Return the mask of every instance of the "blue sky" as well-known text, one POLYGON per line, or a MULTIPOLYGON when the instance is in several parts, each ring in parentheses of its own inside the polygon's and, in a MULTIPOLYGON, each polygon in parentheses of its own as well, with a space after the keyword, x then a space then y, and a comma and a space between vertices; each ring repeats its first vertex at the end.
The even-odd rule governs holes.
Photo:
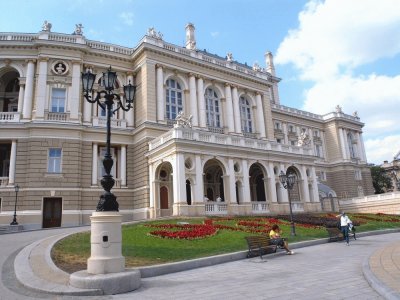
POLYGON ((264 54, 268 50, 274 54, 277 76, 282 78, 279 88, 281 104, 320 114, 332 112, 336 105, 340 105, 345 113, 350 114, 356 111, 365 125, 363 132, 368 161, 377 165, 386 160, 391 161, 400 148, 400 129, 399 125, 400 95, 400 0, 213 0, 194 1, 180 0, 34 0, 1 1, 2 15, 0 19, 0 31, 38 33, 45 19, 52 24, 52 32, 71 33, 75 30, 75 24, 82 23, 84 35, 87 39, 134 47, 151 26, 162 33, 165 41, 184 46, 185 36, 185 26, 189 21, 196 26, 197 47, 222 56, 231 51, 235 60, 252 65, 256 62, 265 67, 264 54))

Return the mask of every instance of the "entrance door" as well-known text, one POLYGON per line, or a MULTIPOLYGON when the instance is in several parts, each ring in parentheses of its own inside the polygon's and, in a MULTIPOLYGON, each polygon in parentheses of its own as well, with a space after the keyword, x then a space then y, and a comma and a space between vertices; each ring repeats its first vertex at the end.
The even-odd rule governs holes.
POLYGON ((62 205, 62 198, 44 198, 43 203, 43 228, 57 227, 61 227, 62 205))
POLYGON ((164 186, 160 188, 160 208, 163 209, 167 209, 169 208, 168 197, 168 191, 167 187, 164 186))

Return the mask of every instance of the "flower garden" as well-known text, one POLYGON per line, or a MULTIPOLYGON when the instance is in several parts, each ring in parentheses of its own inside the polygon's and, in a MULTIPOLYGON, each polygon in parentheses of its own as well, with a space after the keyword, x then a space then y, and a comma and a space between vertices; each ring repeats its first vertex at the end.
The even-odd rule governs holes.
MULTIPOLYGON (((290 220, 288 215, 280 215, 272 217, 237 217, 185 218, 149 221, 122 226, 123 247, 122 252, 126 259, 126 267, 142 266, 190 259, 245 250, 247 246, 244 237, 249 235, 268 234, 273 224, 278 224, 283 231, 285 236, 289 238, 289 243, 328 237, 325 227, 335 227, 338 221, 335 214, 295 214, 294 219, 296 230, 296 236, 290 236, 290 220)), ((86 232, 72 235, 58 242, 52 250, 52 258, 58 266, 68 272, 72 272, 86 268, 86 261, 90 254, 90 233, 86 232)), ((389 228, 400 228, 400 215, 370 214, 348 214, 359 232, 377 230, 389 228)))

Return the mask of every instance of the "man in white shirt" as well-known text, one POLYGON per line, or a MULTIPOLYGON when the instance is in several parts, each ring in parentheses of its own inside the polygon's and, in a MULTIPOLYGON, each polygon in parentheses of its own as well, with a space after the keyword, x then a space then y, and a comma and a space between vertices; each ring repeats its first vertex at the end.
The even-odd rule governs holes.
POLYGON ((349 239, 348 224, 352 222, 351 221, 347 215, 346 216, 345 212, 340 213, 342 214, 336 216, 336 217, 340 217, 341 230, 346 241, 346 243, 349 247, 349 239))

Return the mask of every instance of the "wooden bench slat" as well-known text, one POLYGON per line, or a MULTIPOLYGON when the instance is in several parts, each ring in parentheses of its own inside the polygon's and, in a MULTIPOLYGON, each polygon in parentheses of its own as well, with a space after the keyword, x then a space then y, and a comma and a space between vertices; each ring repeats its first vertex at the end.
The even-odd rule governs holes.
POLYGON ((246 239, 248 246, 249 250, 248 251, 247 257, 257 256, 259 255, 262 259, 262 255, 276 252, 277 246, 273 244, 271 244, 271 240, 269 237, 265 236, 249 236, 244 238, 246 239))

